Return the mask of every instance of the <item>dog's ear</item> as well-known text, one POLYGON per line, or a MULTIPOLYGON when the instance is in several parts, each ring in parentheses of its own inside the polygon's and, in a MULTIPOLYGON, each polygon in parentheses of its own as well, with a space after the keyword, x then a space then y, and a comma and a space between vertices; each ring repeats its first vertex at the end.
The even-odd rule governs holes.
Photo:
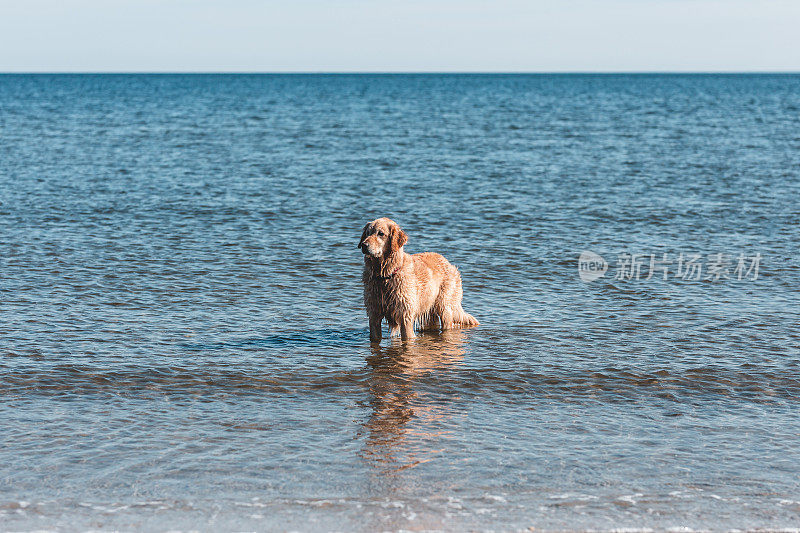
POLYGON ((405 232, 397 225, 393 225, 391 229, 390 240, 390 248, 391 252, 396 252, 403 246, 408 242, 408 238, 405 232))
POLYGON ((363 229, 359 242, 357 246, 360 250, 367 235, 367 231, 369 227, 369 224, 366 224, 363 229))

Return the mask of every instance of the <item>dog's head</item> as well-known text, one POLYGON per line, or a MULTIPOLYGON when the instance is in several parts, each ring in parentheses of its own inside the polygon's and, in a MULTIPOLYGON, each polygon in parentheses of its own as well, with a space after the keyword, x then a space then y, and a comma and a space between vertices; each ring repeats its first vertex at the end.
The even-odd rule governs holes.
POLYGON ((386 257, 398 251, 405 245, 408 240, 407 236, 397 223, 387 218, 380 218, 366 224, 363 230, 358 246, 364 255, 375 258, 381 258, 386 257))

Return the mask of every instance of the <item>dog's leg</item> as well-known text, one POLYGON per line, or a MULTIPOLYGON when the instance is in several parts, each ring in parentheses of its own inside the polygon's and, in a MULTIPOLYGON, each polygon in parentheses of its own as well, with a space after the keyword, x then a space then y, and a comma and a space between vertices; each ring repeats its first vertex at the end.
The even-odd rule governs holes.
POLYGON ((381 326, 381 317, 377 316, 370 316, 369 319, 370 337, 370 341, 376 343, 380 342, 382 337, 381 326))
POLYGON ((414 330, 414 321, 406 319, 401 324, 401 339, 404 340, 411 339, 415 337, 414 330))
POLYGON ((452 309, 448 305, 443 311, 441 318, 442 326, 442 330, 446 330, 454 328, 454 317, 452 309))
POLYGON ((387 319, 387 320, 389 327, 389 333, 390 337, 395 337, 400 336, 400 328, 398 324, 392 320, 391 319, 387 319))

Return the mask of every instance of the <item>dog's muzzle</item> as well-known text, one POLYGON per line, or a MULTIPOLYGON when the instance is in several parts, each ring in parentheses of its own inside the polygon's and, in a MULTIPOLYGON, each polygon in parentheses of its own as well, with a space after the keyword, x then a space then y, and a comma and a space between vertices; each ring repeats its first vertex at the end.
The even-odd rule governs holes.
POLYGON ((368 244, 364 242, 361 242, 358 246, 359 249, 361 249, 362 253, 371 257, 376 257, 377 255, 376 253, 372 252, 368 244))

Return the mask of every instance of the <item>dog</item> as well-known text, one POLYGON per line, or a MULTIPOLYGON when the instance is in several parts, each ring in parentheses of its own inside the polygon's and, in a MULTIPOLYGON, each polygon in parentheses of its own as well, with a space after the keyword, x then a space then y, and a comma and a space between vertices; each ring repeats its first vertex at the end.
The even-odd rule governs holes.
POLYGON ((380 218, 365 225, 358 246, 364 255, 363 283, 364 287, 364 302, 369 320, 370 338, 371 342, 381 342, 381 323, 384 318, 388 321, 390 336, 400 336, 404 340, 414 337, 414 328, 429 330, 476 326, 480 323, 462 308, 462 283, 459 271, 440 254, 428 252, 411 255, 405 252, 403 248, 408 241, 406 233, 392 219, 380 218))

